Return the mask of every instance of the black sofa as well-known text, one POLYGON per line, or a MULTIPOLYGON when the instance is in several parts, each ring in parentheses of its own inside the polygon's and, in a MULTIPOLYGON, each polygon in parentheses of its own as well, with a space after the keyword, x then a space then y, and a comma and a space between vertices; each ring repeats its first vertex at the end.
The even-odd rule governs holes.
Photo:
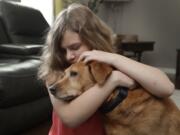
POLYGON ((37 80, 37 68, 40 63, 40 61, 35 59, 29 60, 19 61, 15 59, 14 60, 10 60, 2 62, 0 59, 0 117, 0 133, 3 135, 12 135, 19 134, 39 125, 51 119, 51 104, 48 96, 47 91, 42 82, 37 80))
POLYGON ((37 56, 42 48, 44 43, 45 35, 49 28, 49 25, 39 10, 38 10, 20 5, 4 1, 0 1, 0 32, 3 33, 0 37, 0 56, 3 57, 8 57, 12 56, 12 58, 36 58, 31 56, 37 56))
POLYGON ((5 135, 13 135, 20 134, 34 127, 36 127, 47 121, 51 119, 52 108, 46 88, 41 80, 37 80, 37 71, 40 64, 39 55, 43 45, 44 41, 44 36, 49 27, 48 23, 46 21, 42 15, 38 10, 8 2, 4 1, 0 1, 0 134, 5 135), (31 20, 34 22, 29 22, 31 20))

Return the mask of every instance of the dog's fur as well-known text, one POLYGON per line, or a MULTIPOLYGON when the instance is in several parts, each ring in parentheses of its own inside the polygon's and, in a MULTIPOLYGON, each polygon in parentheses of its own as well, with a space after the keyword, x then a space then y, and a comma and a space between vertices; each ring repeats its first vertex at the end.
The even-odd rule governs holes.
MULTIPOLYGON (((138 88, 136 89, 128 91, 128 97, 121 103, 112 111, 110 113, 104 114, 104 122, 107 135, 180 135, 180 112, 176 105, 169 98, 165 98, 161 99, 156 97, 152 95, 142 88, 138 88)), ((79 62, 70 66, 65 72, 65 73, 61 79, 56 81, 56 82, 53 86, 54 88, 53 93, 56 98, 62 99, 68 101, 78 96, 96 83, 100 84, 100 85, 104 83, 106 79, 113 69, 108 65, 96 62, 93 62, 88 65, 81 62, 79 62)), ((108 100, 113 97, 112 94, 108 100)))

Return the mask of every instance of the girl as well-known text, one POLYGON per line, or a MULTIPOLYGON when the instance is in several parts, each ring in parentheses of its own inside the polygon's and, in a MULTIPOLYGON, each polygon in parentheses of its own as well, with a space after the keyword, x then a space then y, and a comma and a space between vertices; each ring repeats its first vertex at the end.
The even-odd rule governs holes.
POLYGON ((151 93, 159 97, 165 97, 170 96, 173 92, 174 86, 163 72, 155 68, 135 61, 118 54, 113 53, 112 40, 112 32, 89 8, 79 4, 71 4, 68 8, 63 10, 56 19, 47 37, 47 46, 44 47, 42 58, 42 63, 39 70, 39 77, 45 81, 47 87, 55 82, 58 74, 62 72, 71 64, 81 60, 87 62, 94 60, 106 63, 116 68, 118 70, 113 71, 106 83, 102 86, 95 85, 76 99, 68 103, 55 98, 49 91, 50 98, 54 109, 53 114, 53 123, 49 135, 105 135, 101 119, 101 115, 98 109, 116 86, 119 85, 127 87, 131 89, 135 88, 137 83, 141 85, 151 93))

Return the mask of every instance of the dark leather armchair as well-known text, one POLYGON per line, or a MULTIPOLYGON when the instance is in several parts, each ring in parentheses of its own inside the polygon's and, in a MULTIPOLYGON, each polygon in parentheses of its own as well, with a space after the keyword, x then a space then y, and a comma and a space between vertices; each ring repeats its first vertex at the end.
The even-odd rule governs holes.
POLYGON ((0 1, 0 33, 4 36, 0 37, 0 52, 2 57, 8 57, 12 56, 13 58, 16 57, 20 58, 20 56, 22 56, 21 58, 32 58, 32 56, 38 56, 41 49, 42 49, 44 42, 46 33, 49 29, 49 25, 39 10, 13 3, 2 1, 0 1))
POLYGON ((39 57, 39 53, 44 45, 44 40, 45 34, 49 27, 46 21, 42 15, 39 11, 34 9, 4 1, 0 1, 0 134, 5 135, 9 135, 20 134, 25 131, 36 126, 40 125, 44 122, 50 120, 52 108, 46 88, 42 82, 37 79, 37 72, 40 62, 39 57))
POLYGON ((41 81, 37 80, 37 67, 39 66, 40 62, 39 60, 32 59, 21 61, 17 59, 12 59, 6 60, 8 59, 4 60, 0 60, 0 133, 3 135, 9 135, 20 134, 23 132, 25 132, 30 129, 38 126, 45 122, 49 121, 51 117, 51 112, 52 108, 51 105, 47 91, 45 87, 41 81))

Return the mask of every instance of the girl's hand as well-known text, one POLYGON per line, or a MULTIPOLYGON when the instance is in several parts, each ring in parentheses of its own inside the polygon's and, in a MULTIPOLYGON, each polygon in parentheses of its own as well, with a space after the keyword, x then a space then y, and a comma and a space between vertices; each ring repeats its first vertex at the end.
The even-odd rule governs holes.
POLYGON ((112 65, 112 62, 115 54, 102 51, 97 50, 93 50, 91 51, 86 51, 81 54, 78 60, 78 61, 82 61, 86 63, 87 63, 94 60, 97 61, 109 64, 110 65, 112 65))
POLYGON ((113 87, 112 89, 113 89, 118 86, 123 86, 128 88, 131 89, 135 88, 136 84, 136 82, 125 74, 119 71, 115 70, 113 71, 112 72, 108 79, 106 83, 107 83, 113 87))
MULTIPOLYGON (((114 60, 116 57, 114 56, 118 54, 110 53, 106 52, 97 50, 93 50, 91 51, 87 51, 82 53, 79 58, 78 61, 82 61, 86 63, 87 63, 94 60, 97 61, 105 63, 110 65, 113 66, 114 60)), ((114 85, 114 88, 119 85, 122 86, 127 87, 131 89, 135 87, 136 86, 136 82, 127 75, 124 73, 118 70, 119 71, 114 70, 116 71, 112 71, 112 73, 110 77, 113 80, 109 81, 113 84, 110 85, 114 85)))

